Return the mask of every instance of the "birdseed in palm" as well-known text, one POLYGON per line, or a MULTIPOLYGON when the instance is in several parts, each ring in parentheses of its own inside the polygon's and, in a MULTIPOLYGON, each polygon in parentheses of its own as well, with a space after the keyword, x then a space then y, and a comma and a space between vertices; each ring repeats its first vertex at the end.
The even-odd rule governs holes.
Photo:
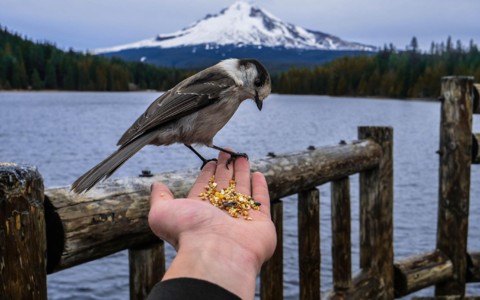
POLYGON ((217 208, 227 211, 234 218, 242 217, 246 220, 253 220, 249 215, 249 209, 259 210, 261 203, 254 201, 253 197, 239 193, 235 191, 236 185, 235 180, 230 180, 229 187, 218 190, 214 175, 209 179, 209 184, 205 188, 205 192, 199 194, 202 200, 207 200, 217 208))

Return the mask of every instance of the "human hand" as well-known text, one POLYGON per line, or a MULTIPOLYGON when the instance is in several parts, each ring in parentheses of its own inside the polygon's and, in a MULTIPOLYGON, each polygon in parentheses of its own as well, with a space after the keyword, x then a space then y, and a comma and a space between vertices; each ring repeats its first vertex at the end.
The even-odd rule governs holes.
POLYGON ((251 175, 249 161, 242 157, 237 158, 234 163, 234 167, 226 168, 226 161, 230 155, 220 152, 218 162, 209 162, 200 173, 187 198, 175 199, 169 189, 161 183, 156 183, 152 186, 151 205, 149 216, 149 224, 153 232, 160 238, 165 240, 175 247, 177 255, 162 280, 184 277, 191 277, 206 280, 217 284, 238 295, 243 299, 253 298, 255 289, 255 279, 260 270, 261 266, 273 253, 276 243, 276 232, 270 216, 270 203, 267 185, 263 174, 256 172, 251 175), (256 201, 261 203, 260 210, 251 210, 250 215, 253 220, 249 221, 239 218, 233 218, 226 212, 215 207, 207 201, 200 200, 199 193, 204 192, 210 178, 214 175, 219 189, 228 187, 230 179, 235 178, 237 192, 247 195, 252 195, 256 201))

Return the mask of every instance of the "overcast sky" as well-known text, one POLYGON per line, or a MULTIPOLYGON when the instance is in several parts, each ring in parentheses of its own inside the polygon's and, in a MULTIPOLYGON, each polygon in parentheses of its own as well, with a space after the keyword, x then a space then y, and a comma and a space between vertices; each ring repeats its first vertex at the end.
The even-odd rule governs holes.
MULTIPOLYGON (((50 41, 65 49, 85 50, 120 45, 153 37, 160 33, 170 33, 185 27, 209 14, 213 14, 230 5, 236 1, 218 0, 199 1, 192 0, 0 0, 0 24, 33 40, 50 41)), ((417 37, 420 46, 427 51, 432 41, 438 42, 445 41, 450 34, 454 41, 460 39, 465 46, 472 38, 476 44, 480 44, 480 0, 313 0, 259 0, 250 2, 263 8, 285 21, 309 29, 320 31, 338 36, 343 39, 377 46, 392 43, 399 49, 404 49, 413 36, 417 37)))

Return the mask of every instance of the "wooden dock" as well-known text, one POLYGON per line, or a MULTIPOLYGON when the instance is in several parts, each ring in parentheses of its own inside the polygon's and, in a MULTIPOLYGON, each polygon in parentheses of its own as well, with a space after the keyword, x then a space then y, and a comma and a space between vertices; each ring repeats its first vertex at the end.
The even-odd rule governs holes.
MULTIPOLYGON (((470 282, 480 282, 480 252, 467 253, 467 234, 469 218, 470 180, 471 165, 480 163, 480 134, 472 133, 472 115, 480 112, 479 85, 473 83, 473 77, 446 77, 442 79, 439 160, 439 181, 437 243, 427 252, 394 262, 393 234, 393 129, 388 127, 358 127, 358 137, 350 142, 255 160, 251 164, 252 168, 265 174, 270 191, 272 218, 276 226, 278 241, 274 256, 263 266, 260 276, 261 299, 283 299, 283 216, 282 197, 298 194, 298 223, 300 299, 320 299, 321 271, 319 193, 317 186, 331 182, 332 277, 333 285, 327 299, 392 299, 405 296, 426 287, 435 286, 435 295, 415 299, 480 299, 480 297, 465 297, 465 285, 470 282), (360 174, 360 272, 352 274, 350 198, 350 175, 360 174)), ((150 232, 147 221, 151 182, 161 181, 169 185, 177 198, 186 196, 199 170, 188 170, 158 174, 151 177, 126 178, 102 182, 87 194, 79 195, 69 193, 69 187, 45 189, 41 176, 35 167, 0 162, 0 299, 47 299, 47 275, 68 268, 112 254, 125 249, 129 249, 130 277, 130 299, 145 299, 153 285, 159 281, 165 270, 164 244, 150 232)))

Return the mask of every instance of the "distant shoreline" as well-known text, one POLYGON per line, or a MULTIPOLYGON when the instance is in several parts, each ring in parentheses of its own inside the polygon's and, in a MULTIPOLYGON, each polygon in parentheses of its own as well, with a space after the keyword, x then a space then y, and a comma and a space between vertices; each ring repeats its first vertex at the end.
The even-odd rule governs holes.
POLYGON ((164 91, 149 89, 142 90, 122 91, 107 91, 85 90, 47 90, 49 89, 41 90, 23 89, 1 90, 0 88, 0 93, 14 93, 18 92, 33 93, 50 93, 48 92, 54 93, 58 92, 81 93, 127 93, 148 92, 164 92, 164 91))
MULTIPOLYGON (((289 94, 271 93, 274 94, 286 96, 318 96, 336 98, 354 98, 376 100, 393 100, 406 101, 429 102, 438 102, 438 98, 392 98, 381 96, 364 96, 342 95, 334 95, 336 96, 328 95, 306 94, 289 94)), ((27 89, 23 90, 18 89, 14 90, 0 90, 0 93, 23 93, 21 92, 30 93, 63 93, 61 92, 70 93, 137 93, 141 92, 154 93, 162 93, 166 91, 164 91, 149 89, 144 90, 122 91, 96 91, 94 90, 90 91, 68 90, 31 90, 27 89)))

